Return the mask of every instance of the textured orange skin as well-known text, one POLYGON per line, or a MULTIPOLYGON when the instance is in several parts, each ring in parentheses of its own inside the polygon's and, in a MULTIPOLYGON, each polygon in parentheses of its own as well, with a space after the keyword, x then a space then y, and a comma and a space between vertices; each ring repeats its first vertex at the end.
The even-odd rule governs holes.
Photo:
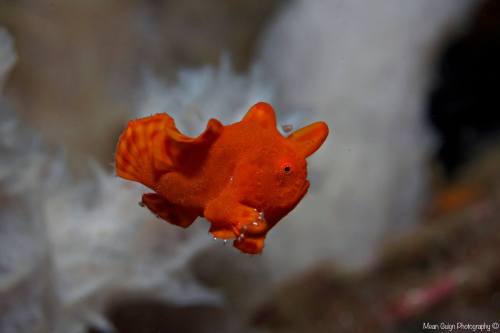
POLYGON ((179 133, 171 119, 166 115, 159 115, 132 121, 120 139, 116 155, 117 174, 124 178, 141 182, 156 192, 143 195, 143 203, 160 217, 176 225, 187 227, 199 216, 205 217, 211 224, 210 232, 217 238, 234 240, 233 245, 245 253, 257 254, 262 251, 266 234, 276 223, 296 206, 307 192, 308 187, 306 158, 319 148, 328 135, 328 126, 322 122, 315 123, 293 133, 285 139, 277 130, 274 110, 269 104, 261 102, 252 107, 242 121, 224 126, 214 119, 210 120, 207 130, 197 138, 189 138, 179 133), (148 159, 147 154, 154 156, 148 159), (137 127, 145 127, 145 131, 137 127))

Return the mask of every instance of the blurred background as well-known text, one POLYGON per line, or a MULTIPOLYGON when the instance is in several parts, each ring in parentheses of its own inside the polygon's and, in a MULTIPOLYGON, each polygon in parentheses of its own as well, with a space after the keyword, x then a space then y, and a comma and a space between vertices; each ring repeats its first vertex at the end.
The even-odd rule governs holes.
MULTIPOLYGON (((492 324, 500 321, 500 71, 500 3, 495 0, 382 0, 369 2, 361 0, 209 0, 201 1, 143 0, 1 0, 0 13, 0 332, 120 332, 421 332, 426 324, 492 324), (227 124, 238 120, 249 107, 260 100, 270 101, 277 110, 280 124, 298 128, 318 119, 326 121, 332 131, 326 143, 309 161, 310 192, 297 208, 270 232, 263 254, 251 257, 209 237, 207 223, 201 219, 186 231, 161 221, 136 204, 146 189, 114 177, 113 155, 118 136, 128 120, 162 111, 173 115, 182 132, 198 135, 212 116, 227 124)), ((457 326, 454 331, 471 331, 457 326)))

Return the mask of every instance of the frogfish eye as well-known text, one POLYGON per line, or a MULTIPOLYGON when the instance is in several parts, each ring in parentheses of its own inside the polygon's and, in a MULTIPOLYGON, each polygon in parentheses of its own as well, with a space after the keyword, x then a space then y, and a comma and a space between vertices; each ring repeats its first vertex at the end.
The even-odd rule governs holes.
POLYGON ((283 167, 283 172, 287 174, 291 173, 292 169, 290 165, 289 164, 285 164, 283 167))

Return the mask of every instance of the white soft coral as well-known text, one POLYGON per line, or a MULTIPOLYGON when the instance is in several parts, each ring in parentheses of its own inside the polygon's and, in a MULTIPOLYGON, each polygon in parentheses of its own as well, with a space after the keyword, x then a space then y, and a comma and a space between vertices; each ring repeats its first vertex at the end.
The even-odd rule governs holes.
POLYGON ((277 81, 281 103, 292 107, 297 106, 316 111, 315 117, 328 122, 333 132, 321 150, 310 159, 310 166, 319 171, 314 174, 310 193, 279 230, 270 234, 267 251, 274 272, 282 277, 320 260, 333 259, 344 266, 363 267, 370 263, 378 245, 389 233, 416 223, 424 190, 424 165, 430 142, 430 135, 422 121, 431 70, 429 55, 434 55, 444 33, 464 18, 474 0, 413 1, 385 0, 381 1, 347 0, 300 0, 292 2, 274 23, 264 41, 262 59, 266 72, 277 81))
MULTIPOLYGON (((139 185, 124 181, 92 164, 93 176, 83 181, 72 179, 62 159, 48 154, 28 130, 21 130, 16 117, 0 104, 0 144, 2 163, 0 169, 0 189, 15 205, 1 207, 2 223, 0 227, 0 290, 7 311, 0 319, 0 331, 8 333, 33 331, 82 332, 88 320, 104 329, 112 329, 103 318, 103 311, 110 301, 131 295, 141 295, 165 301, 171 304, 220 304, 221 295, 204 287, 193 277, 188 268, 191 259, 213 243, 207 232, 208 224, 196 223, 187 230, 165 223, 137 204, 145 188, 139 185)), ((159 112, 168 112, 174 116, 180 128, 195 134, 201 131, 210 117, 216 117, 227 122, 237 121, 250 105, 260 100, 271 100, 272 88, 264 84, 258 69, 254 69, 249 76, 239 75, 232 71, 228 61, 224 61, 218 70, 208 67, 197 70, 180 71, 178 84, 166 84, 148 75, 137 109, 137 117, 159 112)), ((0 44, 6 55, 0 67, 4 74, 12 66, 15 56, 9 36, 0 30, 0 44)))

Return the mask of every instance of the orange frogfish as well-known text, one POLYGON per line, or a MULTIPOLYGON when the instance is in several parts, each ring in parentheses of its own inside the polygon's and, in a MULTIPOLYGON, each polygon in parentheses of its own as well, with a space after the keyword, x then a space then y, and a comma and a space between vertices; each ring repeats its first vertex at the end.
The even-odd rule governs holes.
POLYGON ((328 135, 328 126, 323 122, 316 122, 296 131, 285 137, 277 130, 276 117, 272 106, 260 101, 250 109, 241 121, 225 126, 215 119, 210 119, 204 132, 194 139, 182 134, 176 127, 173 119, 165 113, 130 121, 120 137, 115 155, 116 173, 120 177, 141 183, 155 192, 142 194, 142 203, 158 216, 172 224, 185 228, 191 225, 197 217, 203 217, 211 223, 209 231, 215 238, 234 240, 233 245, 241 251, 250 254, 258 254, 263 250, 266 233, 297 205, 307 192, 309 185, 306 159, 320 147, 328 135))

